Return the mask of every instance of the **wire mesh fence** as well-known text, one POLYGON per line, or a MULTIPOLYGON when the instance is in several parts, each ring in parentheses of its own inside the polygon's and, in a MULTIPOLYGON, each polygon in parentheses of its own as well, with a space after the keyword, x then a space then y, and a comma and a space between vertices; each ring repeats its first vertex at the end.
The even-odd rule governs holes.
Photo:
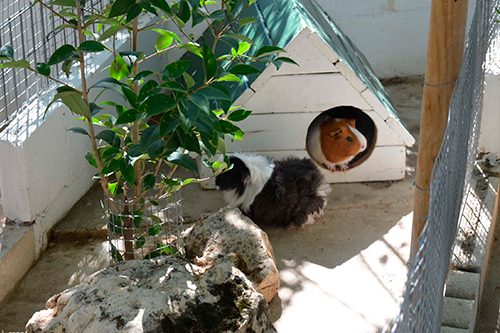
POLYGON ((182 202, 180 191, 176 191, 169 195, 158 198, 151 192, 147 194, 145 200, 136 203, 126 199, 122 196, 117 196, 113 201, 105 197, 104 204, 105 214, 107 221, 110 256, 110 262, 119 262, 124 260, 141 259, 151 259, 163 255, 180 256, 184 254, 182 233, 183 229, 182 202))
MULTIPOLYGON (((56 29, 65 22, 60 17, 53 15, 51 11, 39 3, 35 4, 33 0, 0 0, 0 45, 8 45, 14 49, 14 55, 16 59, 26 59, 32 64, 39 62, 47 62, 51 55, 56 49, 65 44, 71 44, 76 45, 77 33, 68 29, 56 29)), ((25 102, 37 98, 38 95, 49 82, 46 78, 26 69, 1 68, 0 73, 0 131, 6 126, 25 102)), ((86 3, 86 10, 94 8, 103 9, 111 0, 91 0, 86 3)), ((49 6, 59 11, 61 6, 49 6)), ((61 70, 61 65, 57 65, 57 72, 61 70)))
POLYGON ((478 0, 469 32, 463 63, 450 105, 447 130, 433 170, 429 211, 426 225, 417 243, 414 259, 409 262, 408 280, 400 313, 394 324, 385 329, 390 332, 413 333, 440 332, 444 287, 455 242, 460 214, 465 211, 471 218, 480 211, 480 207, 466 207, 462 210, 463 197, 469 189, 468 183, 477 152, 477 143, 482 105, 485 74, 485 62, 488 49, 497 32, 496 9, 500 4, 498 0, 478 0))

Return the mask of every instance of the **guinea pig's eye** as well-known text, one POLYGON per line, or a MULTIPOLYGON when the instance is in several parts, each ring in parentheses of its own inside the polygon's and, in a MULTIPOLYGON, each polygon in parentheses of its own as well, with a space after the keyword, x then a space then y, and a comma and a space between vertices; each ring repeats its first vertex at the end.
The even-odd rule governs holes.
POLYGON ((347 139, 347 141, 352 142, 353 142, 353 138, 350 136, 348 136, 347 139))

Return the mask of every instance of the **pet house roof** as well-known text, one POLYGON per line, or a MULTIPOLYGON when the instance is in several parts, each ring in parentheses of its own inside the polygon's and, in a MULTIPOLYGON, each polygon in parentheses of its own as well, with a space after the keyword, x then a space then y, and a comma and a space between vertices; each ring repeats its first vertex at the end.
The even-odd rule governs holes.
MULTIPOLYGON (((409 132, 396 111, 383 87, 363 54, 328 16, 314 0, 258 0, 240 16, 242 17, 253 17, 260 21, 243 27, 241 32, 255 41, 254 50, 266 45, 272 45, 284 48, 305 30, 315 32, 320 36, 323 43, 334 52, 335 56, 330 56, 330 61, 336 56, 347 66, 342 72, 353 85, 364 85, 358 89, 365 99, 373 106, 374 110, 385 113, 384 119, 393 118, 386 123, 399 135, 406 145, 410 146, 414 144, 414 139, 409 132), (344 72, 353 72, 357 80, 353 80, 352 75, 344 72)), ((244 84, 234 82, 228 83, 232 96, 238 105, 244 104, 238 102, 246 100, 242 94, 261 76, 269 76, 273 74, 265 72, 275 72, 274 65, 261 65, 262 74, 243 77, 244 84)), ((203 75, 202 65, 200 58, 188 52, 182 57, 193 61, 191 67, 192 75, 203 75)), ((223 43, 219 43, 215 55, 220 55, 230 53, 230 45, 223 43)), ((207 29, 202 38, 209 46, 213 41, 212 35, 207 29)), ((247 1, 239 1, 240 4, 247 1)), ((282 66, 289 66, 287 63, 282 66)), ((261 77, 259 81, 263 81, 261 77)))

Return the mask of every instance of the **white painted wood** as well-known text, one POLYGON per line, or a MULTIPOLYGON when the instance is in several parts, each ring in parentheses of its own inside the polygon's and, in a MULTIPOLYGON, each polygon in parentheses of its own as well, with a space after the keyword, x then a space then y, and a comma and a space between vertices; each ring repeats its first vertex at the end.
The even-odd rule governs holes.
POLYGON ((392 115, 390 113, 386 108, 370 89, 365 89, 361 94, 365 99, 365 100, 371 107, 374 111, 378 112, 382 119, 386 120, 387 119, 392 115))
POLYGON ((341 105, 351 105, 364 110, 373 109, 360 94, 348 82, 342 74, 338 73, 327 74, 283 76, 274 76, 269 79, 265 88, 258 91, 243 105, 247 108, 255 113, 272 113, 296 111, 299 112, 312 112, 323 111, 341 105))
POLYGON ((293 64, 283 63, 279 70, 274 73, 274 76, 297 74, 326 73, 339 72, 339 71, 331 61, 306 37, 301 44, 291 50, 286 54, 280 54, 289 57, 299 64, 299 66, 293 64))
MULTIPOLYGON (((245 132, 244 140, 231 142, 228 138, 226 141, 226 148, 228 152, 256 150, 262 151, 271 150, 283 150, 304 149, 307 132, 309 126, 315 118, 321 114, 321 112, 309 113, 297 113, 262 114, 253 114, 240 124, 241 127, 245 132)), ((403 145, 404 143, 398 135, 373 111, 365 111, 366 114, 371 117, 378 131, 378 137, 376 142, 376 146, 386 146, 403 145)))
POLYGON ((405 144, 408 147, 412 146, 415 144, 415 140, 413 137, 403 125, 394 117, 392 116, 387 119, 386 118, 386 122, 390 128, 395 132, 393 133, 397 133, 401 139, 405 144))
MULTIPOLYGON (((377 129, 377 135, 376 146, 385 146, 404 145, 405 142, 401 139, 400 135, 392 128, 381 118, 377 112, 373 111, 363 111, 370 116, 374 123, 377 129)), ((401 126, 400 124, 397 125, 401 126)))
POLYGON ((339 61, 339 57, 333 49, 315 32, 308 36, 308 38, 323 54, 331 63, 335 63, 339 61))
MULTIPOLYGON (((252 84, 251 87, 255 92, 263 88, 266 84, 271 76, 274 75, 283 73, 283 69, 288 67, 282 67, 277 71, 275 64, 269 64, 259 76, 255 80, 252 84)), ((300 31, 284 49, 288 52, 284 53, 280 53, 279 56, 285 56, 290 57, 295 60, 294 56, 290 55, 296 51, 294 50, 300 49, 301 44, 306 41, 308 36, 311 34, 311 30, 306 27, 300 31)), ((298 67, 294 65, 287 64, 285 65, 296 67, 298 67)))
POLYGON ((290 113, 288 114, 253 114, 240 124, 245 134, 242 142, 236 140, 232 142, 228 139, 226 141, 226 152, 249 151, 290 150, 301 149, 305 149, 305 140, 308 126, 319 113, 290 113))
POLYGON ((367 89, 365 84, 361 81, 356 73, 352 71, 350 67, 343 61, 339 60, 335 65, 335 66, 345 77, 349 82, 358 92, 362 92, 366 89, 367 89))

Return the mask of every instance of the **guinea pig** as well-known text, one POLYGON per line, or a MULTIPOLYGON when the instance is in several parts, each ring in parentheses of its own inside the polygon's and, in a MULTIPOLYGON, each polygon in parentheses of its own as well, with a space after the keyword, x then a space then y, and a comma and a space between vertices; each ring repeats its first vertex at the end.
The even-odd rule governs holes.
POLYGON ((330 187, 317 167, 311 160, 306 158, 302 159, 291 157, 275 162, 263 156, 238 153, 230 156, 230 161, 233 166, 230 170, 217 176, 215 183, 223 193, 227 205, 240 208, 243 213, 259 225, 271 225, 293 230, 304 225, 313 223, 316 218, 322 215, 327 202, 327 194, 330 190, 330 187))
POLYGON ((355 119, 339 118, 332 118, 326 115, 316 119, 310 126, 306 144, 310 154, 316 161, 325 165, 330 171, 334 171, 338 168, 343 171, 349 170, 349 163, 355 156, 364 151, 367 147, 367 140, 363 134, 355 128, 355 119))

